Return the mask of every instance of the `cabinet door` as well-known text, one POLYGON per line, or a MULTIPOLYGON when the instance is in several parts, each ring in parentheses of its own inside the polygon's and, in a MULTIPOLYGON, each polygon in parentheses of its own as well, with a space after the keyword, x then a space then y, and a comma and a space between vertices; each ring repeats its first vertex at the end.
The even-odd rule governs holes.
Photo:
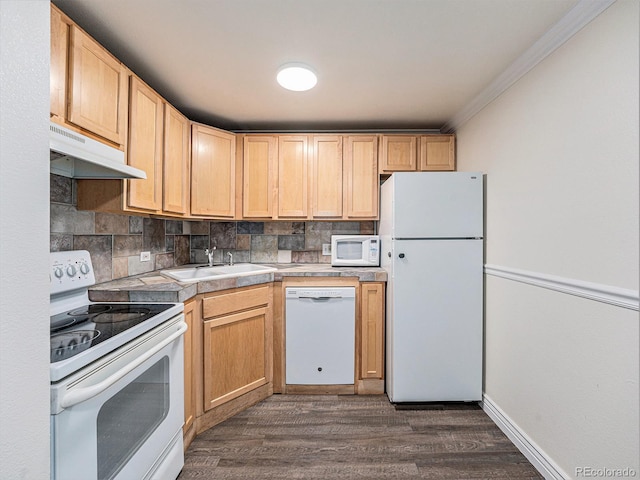
POLYGON ((66 83, 68 39, 68 25, 63 21, 62 14, 51 4, 51 26, 50 47, 51 51, 50 64, 50 115, 59 117, 64 121, 66 110, 66 83))
POLYGON ((226 132, 202 125, 193 125, 192 130, 191 209, 191 214, 211 217, 234 218, 235 207, 235 136, 226 132))
POLYGON ((455 170, 455 154, 454 150, 455 142, 455 135, 426 135, 420 137, 420 171, 451 171, 455 170))
POLYGON ((266 344, 267 338, 267 308, 257 308, 204 322, 204 407, 205 411, 215 407, 267 383, 268 365, 266 344))
POLYGON ((415 171, 417 168, 417 136, 403 135, 381 135, 381 142, 380 156, 381 166, 381 173, 387 173, 397 171, 415 171))
POLYGON ((350 136, 346 138, 345 161, 345 181, 344 190, 346 211, 344 217, 348 219, 374 219, 378 217, 379 180, 378 173, 377 136, 350 136))
POLYGON ((277 171, 277 136, 248 136, 244 137, 243 150, 243 197, 242 214, 244 218, 272 218, 274 213, 273 209, 277 171))
POLYGON ((123 145, 125 141, 126 120, 127 112, 127 73, 124 66, 101 46, 76 26, 70 25, 70 76, 68 89, 69 101, 68 120, 72 123, 119 145, 123 145))
POLYGON ((164 109, 164 150, 163 169, 163 211, 184 215, 188 213, 190 175, 190 127, 189 120, 173 107, 165 102, 164 109))
POLYGON ((312 199, 311 212, 312 218, 340 218, 343 214, 343 156, 342 137, 333 135, 313 136, 311 159, 311 193, 312 199))
POLYGON ((192 300, 184 304, 184 312, 185 322, 189 328, 184 335, 184 421, 183 432, 188 431, 194 423, 196 407, 194 368, 194 346, 193 329, 197 319, 196 308, 197 300, 192 300))
POLYGON ((307 218, 308 212, 308 136, 279 136, 278 153, 278 217, 285 218, 307 218))
POLYGON ((383 379, 384 357, 384 284, 380 283, 361 283, 361 319, 360 378, 365 379, 371 378, 378 379, 383 379))
POLYGON ((131 80, 130 111, 128 151, 128 164, 146 172, 148 178, 127 180, 128 184, 127 207, 156 211, 161 210, 162 192, 162 151, 163 129, 163 103, 161 98, 150 88, 136 77, 132 75, 131 80))

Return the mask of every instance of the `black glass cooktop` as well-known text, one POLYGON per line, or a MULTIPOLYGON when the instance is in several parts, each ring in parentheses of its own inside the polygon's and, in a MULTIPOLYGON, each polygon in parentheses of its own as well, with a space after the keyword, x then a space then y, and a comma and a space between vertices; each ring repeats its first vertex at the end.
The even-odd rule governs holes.
POLYGON ((89 348, 107 340, 135 326, 172 307, 174 304, 122 304, 94 303, 52 316, 50 326, 51 331, 50 340, 51 353, 50 358, 51 363, 67 359, 89 348))

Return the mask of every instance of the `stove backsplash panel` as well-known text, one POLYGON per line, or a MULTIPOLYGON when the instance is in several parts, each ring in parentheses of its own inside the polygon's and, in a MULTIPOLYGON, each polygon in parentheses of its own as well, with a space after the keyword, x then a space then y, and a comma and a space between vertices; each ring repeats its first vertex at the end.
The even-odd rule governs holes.
POLYGON ((235 262, 270 263, 330 263, 330 257, 321 255, 322 244, 330 242, 331 234, 374 234, 375 222, 300 222, 194 221, 170 220, 76 210, 76 181, 69 178, 50 174, 50 251, 59 251, 85 249, 91 253, 97 283, 191 263, 207 263, 204 249, 216 247, 214 254, 214 262, 221 263, 227 259, 227 253, 231 251, 235 262), (143 250, 151 253, 150 261, 140 262, 140 254, 143 250))

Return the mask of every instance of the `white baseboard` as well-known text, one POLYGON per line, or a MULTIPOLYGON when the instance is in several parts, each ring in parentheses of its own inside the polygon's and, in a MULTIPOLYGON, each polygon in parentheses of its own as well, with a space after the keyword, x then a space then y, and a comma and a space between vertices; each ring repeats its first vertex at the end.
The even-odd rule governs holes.
POLYGON ((481 405, 484 412, 488 415, 538 471, 548 480, 569 480, 571 477, 558 467, 538 445, 534 442, 510 419, 508 415, 490 399, 487 395, 483 395, 483 399, 481 405))

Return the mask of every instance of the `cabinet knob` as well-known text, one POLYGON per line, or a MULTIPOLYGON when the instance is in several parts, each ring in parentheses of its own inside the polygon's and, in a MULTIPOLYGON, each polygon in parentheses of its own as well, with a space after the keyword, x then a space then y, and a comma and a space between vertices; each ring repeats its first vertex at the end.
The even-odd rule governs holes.
POLYGON ((400 253, 399 256, 400 259, 405 258, 405 254, 404 253, 400 253))

